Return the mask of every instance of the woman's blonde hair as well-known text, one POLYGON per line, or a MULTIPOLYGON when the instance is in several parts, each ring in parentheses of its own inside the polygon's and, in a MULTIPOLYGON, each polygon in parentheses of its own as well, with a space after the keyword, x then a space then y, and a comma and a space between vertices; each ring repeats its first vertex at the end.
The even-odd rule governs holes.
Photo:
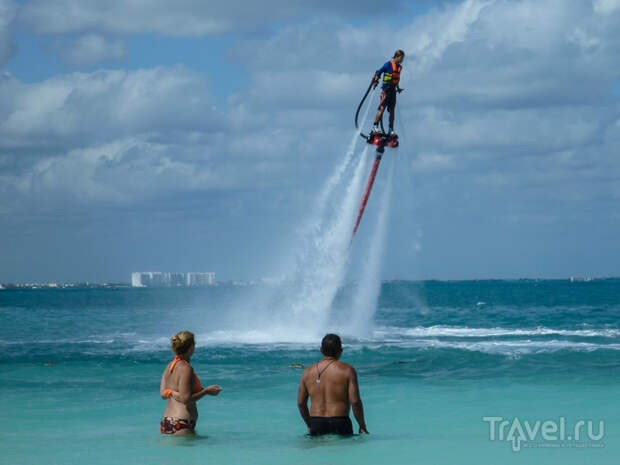
POLYGON ((171 347, 174 352, 178 355, 186 353, 195 343, 194 336, 192 332, 184 330, 185 331, 181 331, 172 337, 170 338, 171 342, 171 347))

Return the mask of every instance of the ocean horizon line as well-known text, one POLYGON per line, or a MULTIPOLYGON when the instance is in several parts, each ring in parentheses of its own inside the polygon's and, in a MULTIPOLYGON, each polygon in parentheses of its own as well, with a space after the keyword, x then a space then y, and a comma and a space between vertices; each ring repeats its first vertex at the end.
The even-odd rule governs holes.
MULTIPOLYGON (((217 281, 213 284, 201 286, 151 286, 135 287, 129 282, 102 282, 80 281, 39 281, 17 282, 0 282, 0 290, 47 289, 72 289, 111 288, 118 289, 122 288, 143 289, 167 289, 190 288, 197 289, 221 286, 248 286, 271 285, 275 284, 263 278, 254 280, 240 281, 235 280, 217 281)), ((427 283, 455 283, 478 282, 578 282, 605 281, 620 281, 620 276, 598 276, 594 277, 572 276, 570 277, 532 277, 510 278, 474 278, 452 279, 429 278, 423 279, 406 279, 398 278, 381 280, 381 284, 414 283, 420 284, 427 283)), ((345 285, 357 284, 357 281, 349 281, 345 285)))

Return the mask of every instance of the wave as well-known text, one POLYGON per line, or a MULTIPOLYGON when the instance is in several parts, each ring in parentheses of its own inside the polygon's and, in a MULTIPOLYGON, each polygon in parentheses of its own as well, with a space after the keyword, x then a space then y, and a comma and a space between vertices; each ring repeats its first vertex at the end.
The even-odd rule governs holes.
MULTIPOLYGON (((390 345, 402 348, 431 349, 453 349, 493 354, 513 356, 531 354, 556 352, 562 350, 567 350, 577 352, 592 352, 598 350, 620 350, 620 344, 615 343, 607 344, 561 340, 549 340, 543 341, 523 340, 501 341, 449 341, 437 339, 428 339, 413 339, 405 341, 394 342, 390 345)), ((386 345, 385 343, 373 344, 372 343, 365 347, 371 349, 378 349, 386 345)))
POLYGON ((22 341, 8 341, 0 340, 0 345, 7 346, 41 345, 52 345, 56 344, 61 345, 70 345, 93 344, 113 344, 120 341, 116 339, 86 339, 80 340, 58 339, 53 340, 49 339, 47 340, 28 341, 26 344, 22 341))
POLYGON ((483 337, 531 336, 550 336, 554 335, 570 337, 596 337, 613 338, 620 337, 620 329, 614 329, 606 328, 574 330, 558 329, 539 326, 539 327, 528 329, 495 327, 493 328, 476 328, 453 326, 434 325, 436 326, 424 327, 420 326, 412 328, 392 327, 380 327, 375 330, 375 338, 390 338, 396 336, 419 337, 459 337, 463 338, 472 337, 478 338, 483 337))
MULTIPOLYGON (((479 352, 491 354, 516 355, 555 352, 561 350, 588 352, 599 350, 620 350, 620 345, 615 338, 620 337, 620 330, 612 328, 558 329, 545 327, 527 328, 477 328, 438 325, 426 327, 398 327, 386 326, 376 328, 370 336, 363 338, 343 336, 347 351, 376 350, 387 348, 424 350, 433 349, 450 349, 479 352)), ((196 335, 198 347, 218 347, 227 348, 244 347, 259 351, 275 349, 290 350, 315 350, 320 343, 313 334, 301 328, 297 331, 282 327, 273 327, 266 330, 216 330, 196 335)), ((140 352, 145 353, 169 350, 169 340, 167 336, 130 333, 90 335, 80 340, 66 338, 31 341, 27 344, 37 352, 41 346, 64 346, 72 352, 110 351, 114 353, 140 352)), ((0 340, 0 347, 23 346, 23 342, 0 340)), ((336 332, 346 335, 346 328, 333 328, 336 332)))

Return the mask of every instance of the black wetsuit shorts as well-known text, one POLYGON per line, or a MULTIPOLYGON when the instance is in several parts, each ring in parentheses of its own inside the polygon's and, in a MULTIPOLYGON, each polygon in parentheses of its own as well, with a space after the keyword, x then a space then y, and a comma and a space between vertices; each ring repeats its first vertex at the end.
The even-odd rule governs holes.
POLYGON ((310 417, 310 435, 315 436, 327 434, 352 435, 353 431, 352 422, 348 416, 342 417, 310 417))
POLYGON ((391 112, 394 108, 396 104, 396 87, 389 85, 384 88, 381 95, 381 100, 379 105, 379 109, 383 108, 387 108, 391 112))

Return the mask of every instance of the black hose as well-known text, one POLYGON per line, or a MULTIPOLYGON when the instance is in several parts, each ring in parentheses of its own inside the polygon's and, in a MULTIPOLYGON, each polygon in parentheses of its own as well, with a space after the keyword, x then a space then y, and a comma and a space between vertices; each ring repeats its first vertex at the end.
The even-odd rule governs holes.
POLYGON ((358 119, 359 113, 364 102, 368 95, 369 94, 374 82, 374 76, 373 79, 370 84, 367 90, 359 104, 355 115, 355 125, 356 129, 360 129, 358 127, 358 119))

